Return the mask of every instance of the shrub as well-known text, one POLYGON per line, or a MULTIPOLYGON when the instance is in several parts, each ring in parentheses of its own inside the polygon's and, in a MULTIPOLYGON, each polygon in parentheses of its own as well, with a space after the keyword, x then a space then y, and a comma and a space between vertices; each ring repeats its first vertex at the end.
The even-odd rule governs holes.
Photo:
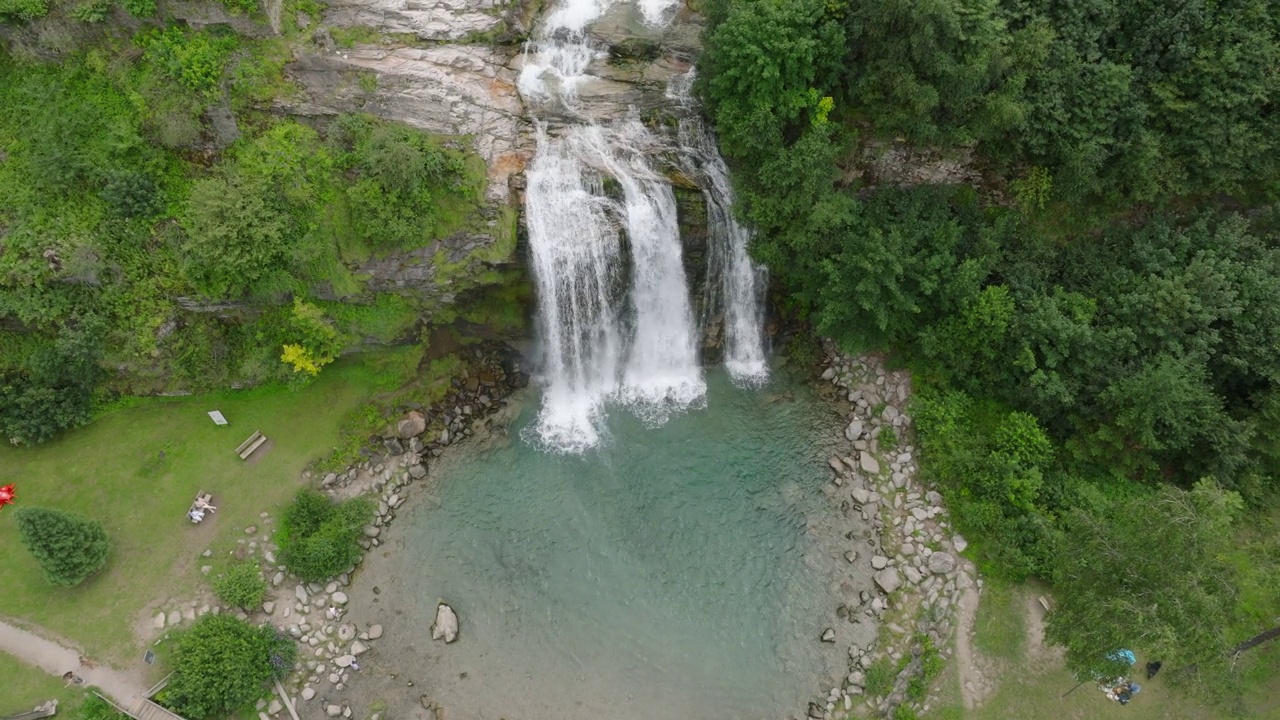
POLYGON ((207 717, 228 715, 247 706, 264 695, 270 681, 284 678, 296 659, 297 647, 291 639, 270 626, 256 627, 229 615, 205 615, 190 629, 177 634, 174 640, 173 675, 168 685, 157 697, 160 702, 189 720, 201 720, 207 717))
POLYGON ((84 702, 76 709, 76 720, 129 720, 129 716, 121 712, 95 693, 87 693, 84 702))
POLYGON ((336 359, 341 349, 341 343, 338 333, 324 316, 323 309, 295 297, 293 310, 288 326, 289 337, 293 342, 284 344, 281 360, 292 367, 295 374, 302 373, 306 376, 315 377, 321 368, 336 359))
POLYGON ((373 508, 367 499, 355 498, 336 504, 319 492, 310 489, 301 491, 283 515, 277 539, 280 546, 282 562, 302 579, 311 582, 319 582, 340 573, 359 559, 361 551, 359 542, 363 525, 368 521, 373 508))
POLYGON ((256 562, 248 561, 232 565, 214 579, 213 586, 216 596, 226 604, 248 610, 261 605, 267 589, 266 583, 256 562))
POLYGON ((104 0, 91 0, 74 7, 70 10, 71 17, 79 21, 93 23, 103 22, 107 17, 110 11, 110 4, 104 0))
POLYGON ((865 690, 868 696, 875 697, 881 697, 887 695, 893 688, 897 672, 891 660, 885 656, 873 662, 867 669, 865 690))
POLYGON ((16 519, 21 540, 41 566, 47 580, 52 584, 64 586, 75 586, 105 566, 109 545, 105 531, 99 522, 61 511, 31 507, 16 510, 16 519))
POLYGON ((218 95, 226 61, 238 43, 234 36, 217 34, 210 32, 184 32, 181 28, 174 26, 162 30, 156 29, 139 37, 138 42, 144 50, 145 58, 190 90, 210 99, 218 95))
POLYGON ((47 12, 47 6, 45 0, 0 0, 0 18, 13 18, 19 20, 30 20, 44 16, 47 12))
POLYGON ((120 5, 129 13, 133 16, 141 18, 155 16, 157 8, 156 0, 120 0, 120 5))

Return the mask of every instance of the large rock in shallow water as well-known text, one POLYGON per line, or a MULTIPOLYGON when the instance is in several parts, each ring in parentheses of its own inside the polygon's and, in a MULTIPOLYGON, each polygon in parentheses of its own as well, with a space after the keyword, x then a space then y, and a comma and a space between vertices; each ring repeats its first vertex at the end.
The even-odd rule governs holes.
POLYGON ((459 625, 458 617, 451 607, 444 603, 439 603, 435 621, 432 626, 432 640, 444 639, 447 644, 456 641, 459 625))

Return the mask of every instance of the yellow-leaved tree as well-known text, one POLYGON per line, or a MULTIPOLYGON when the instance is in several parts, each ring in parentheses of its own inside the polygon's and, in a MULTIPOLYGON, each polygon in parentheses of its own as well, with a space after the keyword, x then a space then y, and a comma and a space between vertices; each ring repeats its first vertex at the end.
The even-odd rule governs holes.
POLYGON ((293 310, 288 325, 290 338, 296 341, 283 344, 281 361, 292 366, 296 377, 308 378, 317 376, 321 368, 336 359, 341 349, 342 343, 338 332, 325 317, 322 309, 295 297, 293 310))

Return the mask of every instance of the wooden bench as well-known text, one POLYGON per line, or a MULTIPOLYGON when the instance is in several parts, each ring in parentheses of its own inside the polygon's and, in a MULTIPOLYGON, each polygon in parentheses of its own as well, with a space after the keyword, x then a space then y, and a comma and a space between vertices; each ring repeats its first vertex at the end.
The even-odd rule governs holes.
POLYGON ((215 512, 217 508, 212 505, 213 496, 203 491, 199 491, 195 500, 189 508, 187 516, 194 524, 202 521, 205 514, 215 512), (198 509, 201 512, 199 516, 194 515, 198 509))
POLYGON ((268 440, 260 431, 255 431, 252 435, 237 447, 236 451, 242 460, 246 460, 258 448, 268 440))

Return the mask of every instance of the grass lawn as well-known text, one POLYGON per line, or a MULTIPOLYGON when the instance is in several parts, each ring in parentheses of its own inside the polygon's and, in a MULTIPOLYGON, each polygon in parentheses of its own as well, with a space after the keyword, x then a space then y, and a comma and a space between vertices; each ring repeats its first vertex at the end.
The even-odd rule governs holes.
POLYGON ((977 611, 974 644, 976 649, 988 657, 995 658, 1015 664, 1021 660, 1025 652, 1026 636, 1026 626, 1023 594, 1015 587, 996 580, 986 581, 977 611))
POLYGON ((414 347, 402 350, 344 359, 325 369, 315 383, 301 390, 262 389, 179 398, 149 399, 107 414, 88 425, 33 449, 0 448, 0 484, 16 483, 18 505, 51 507, 75 512, 103 521, 113 545, 106 569, 79 587, 67 589, 47 585, 35 561, 20 547, 12 511, 0 511, 0 546, 14 550, 0 555, 1 614, 36 624, 82 644, 88 653, 123 667, 134 664, 142 649, 135 627, 149 628, 148 604, 170 598, 193 598, 209 586, 200 572, 200 553, 212 546, 224 547, 248 525, 257 523, 261 512, 275 509, 297 492, 305 465, 333 450, 344 415, 378 391, 393 388, 410 376, 418 356, 414 347), (192 525, 184 515, 199 489, 212 493, 218 511, 199 525, 192 525), (256 429, 271 439, 246 463, 235 454, 234 448, 256 429), (232 426, 217 428, 205 411, 220 409, 232 426))
POLYGON ((48 674, 34 666, 25 664, 4 653, 0 653, 0 694, 0 718, 25 712, 50 699, 59 700, 58 717, 63 717, 69 714, 72 708, 80 703, 84 695, 84 690, 74 687, 65 687, 64 681, 48 674))
MULTIPOLYGON (((1141 685, 1141 692, 1125 707, 1109 700, 1090 682, 1072 691, 1078 682, 1060 663, 1046 664, 1042 655, 1034 659, 1029 654, 1037 643, 1025 634, 1027 625, 1023 611, 1028 599, 1044 592, 1043 587, 1007 586, 991 583, 984 591, 976 622, 975 650, 1003 659, 1005 670, 995 693, 974 710, 964 711, 960 698, 959 675, 952 660, 939 682, 940 705, 923 717, 929 720, 1221 720, 1231 717, 1227 712, 1210 710, 1173 691, 1165 682, 1165 673, 1147 681, 1144 670, 1146 659, 1139 657, 1133 679, 1141 685)), ((1252 717, 1265 719, 1280 718, 1280 680, 1272 670, 1280 666, 1280 642, 1258 650, 1246 679, 1252 689, 1243 701, 1252 717)))

